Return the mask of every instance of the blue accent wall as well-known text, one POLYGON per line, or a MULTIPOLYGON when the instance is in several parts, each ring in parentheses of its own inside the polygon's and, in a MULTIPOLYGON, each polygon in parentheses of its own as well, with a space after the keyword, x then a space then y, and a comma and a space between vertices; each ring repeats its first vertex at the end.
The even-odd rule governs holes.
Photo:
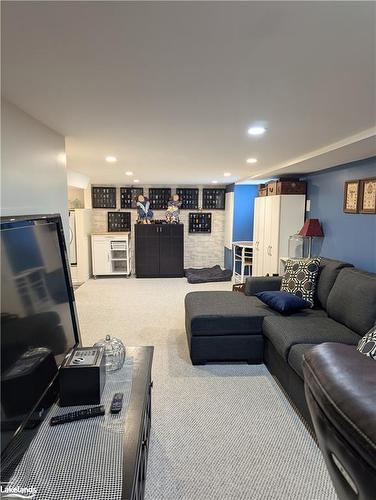
MULTIPOLYGON (((252 241, 253 237, 254 207, 254 200, 258 193, 258 185, 232 185, 228 187, 228 191, 234 191, 234 202, 233 225, 233 232, 232 237, 233 241, 252 241)), ((225 247, 224 250, 224 263, 226 269, 232 269, 233 258, 232 254, 232 250, 225 247)))
POLYGON ((254 200, 258 193, 258 185, 235 185, 234 192, 234 210, 233 233, 233 241, 252 241, 253 237, 254 205, 254 200))
POLYGON ((344 182, 348 180, 359 179, 376 176, 376 156, 368 159, 347 164, 308 175, 305 179, 307 183, 307 199, 311 200, 311 209, 306 216, 310 218, 317 218, 321 221, 325 236, 322 241, 322 245, 319 251, 320 255, 345 261, 351 263, 364 270, 376 273, 376 215, 364 214, 347 214, 343 212, 344 182))

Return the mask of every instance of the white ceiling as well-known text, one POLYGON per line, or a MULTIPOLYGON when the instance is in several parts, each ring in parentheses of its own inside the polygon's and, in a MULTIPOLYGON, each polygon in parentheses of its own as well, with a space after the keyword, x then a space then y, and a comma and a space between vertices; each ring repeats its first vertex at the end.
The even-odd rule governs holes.
POLYGON ((89 175, 93 182, 129 182, 134 176, 143 183, 174 184, 210 183, 214 179, 221 183, 290 172, 294 173, 323 168, 376 153, 374 129, 365 148, 364 132, 375 125, 376 108, 375 81, 375 4, 371 2, 2 2, 3 93, 7 99, 66 136, 68 168, 89 175), (257 139, 247 136, 246 131, 249 125, 260 120, 267 122, 267 135, 257 139), (105 164, 104 157, 111 154, 119 158, 118 164, 105 164), (259 158, 258 165, 247 165, 244 160, 250 156, 259 158), (135 172, 132 178, 124 176, 126 169, 135 172), (232 177, 224 179, 223 172, 232 172, 232 177))

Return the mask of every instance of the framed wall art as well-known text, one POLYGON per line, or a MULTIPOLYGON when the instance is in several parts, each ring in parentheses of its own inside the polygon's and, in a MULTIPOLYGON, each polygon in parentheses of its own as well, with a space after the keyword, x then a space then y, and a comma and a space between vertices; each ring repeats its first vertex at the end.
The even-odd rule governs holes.
POLYGON ((359 206, 359 212, 365 214, 376 214, 376 177, 370 178, 360 180, 360 192, 359 197, 360 201, 359 206))
POLYGON ((149 188, 149 194, 150 208, 156 210, 163 210, 167 209, 168 203, 171 196, 171 188, 149 188))
POLYGON ((203 213, 199 212, 195 213, 191 212, 189 215, 189 233, 211 233, 212 219, 212 214, 207 212, 203 213))
POLYGON ((202 209, 212 209, 225 210, 225 201, 226 189, 204 188, 203 191, 203 200, 202 209))
POLYGON ((120 201, 121 205, 120 208, 123 209, 135 209, 137 208, 137 204, 136 199, 140 194, 143 195, 143 187, 121 187, 120 190, 120 201))
POLYGON ((199 205, 199 189, 195 188, 177 188, 176 190, 176 194, 179 195, 181 202, 181 208, 182 210, 187 209, 198 209, 199 205))
POLYGON ((108 232, 124 232, 131 231, 131 212, 108 212, 108 232))
POLYGON ((116 208, 116 187, 92 187, 92 208, 116 208))
POLYGON ((343 210, 345 213, 354 214, 358 213, 359 207, 359 188, 360 182, 358 180, 345 181, 344 191, 344 195, 343 210))

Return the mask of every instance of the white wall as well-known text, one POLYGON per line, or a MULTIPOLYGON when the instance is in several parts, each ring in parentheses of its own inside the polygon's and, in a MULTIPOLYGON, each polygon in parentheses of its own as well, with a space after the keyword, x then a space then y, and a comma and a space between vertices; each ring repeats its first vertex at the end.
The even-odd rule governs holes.
POLYGON ((233 227, 234 205, 234 192, 226 192, 226 208, 225 225, 224 242, 224 246, 229 249, 232 250, 233 234, 233 227))
POLYGON ((14 105, 2 99, 2 129, 1 133, 2 141, 1 205, 2 215, 24 215, 58 213, 62 216, 66 240, 68 241, 69 233, 67 183, 67 174, 65 164, 65 138, 24 112, 14 105))

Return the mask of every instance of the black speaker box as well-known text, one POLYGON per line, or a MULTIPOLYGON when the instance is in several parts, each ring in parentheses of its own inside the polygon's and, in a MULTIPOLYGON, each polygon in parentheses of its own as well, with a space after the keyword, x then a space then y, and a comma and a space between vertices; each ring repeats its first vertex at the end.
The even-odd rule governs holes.
POLYGON ((60 385, 60 406, 96 405, 100 403, 101 397, 105 383, 106 374, 105 365, 105 354, 103 348, 83 348, 81 347, 74 350, 67 360, 60 369, 59 377, 60 385))

